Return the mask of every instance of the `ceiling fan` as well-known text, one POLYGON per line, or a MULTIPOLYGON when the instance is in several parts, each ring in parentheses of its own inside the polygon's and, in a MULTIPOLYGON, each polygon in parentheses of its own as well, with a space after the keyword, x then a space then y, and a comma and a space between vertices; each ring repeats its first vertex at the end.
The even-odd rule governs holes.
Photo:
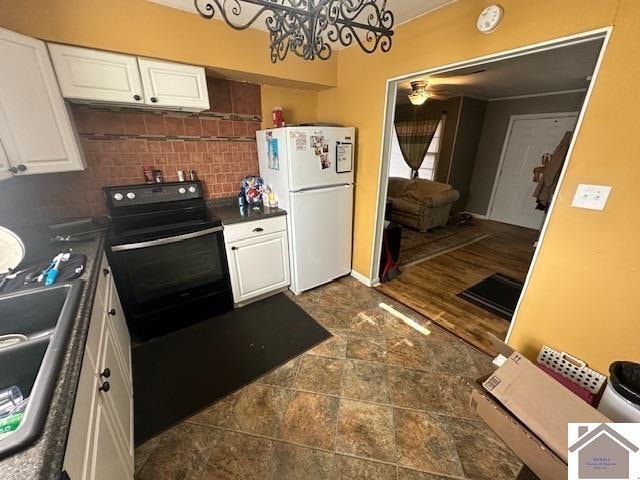
POLYGON ((412 90, 408 95, 409 100, 413 105, 418 106, 423 105, 428 99, 445 100, 452 94, 450 92, 432 87, 429 86, 429 82, 424 80, 410 82, 412 90))
MULTIPOLYGON (((454 93, 442 88, 447 86, 443 84, 434 84, 430 86, 429 80, 418 80, 411 82, 412 91, 408 95, 409 100, 413 105, 418 106, 423 105, 428 99, 443 100, 450 98, 454 93)), ((487 70, 483 68, 475 71, 454 75, 453 74, 448 77, 446 75, 442 75, 443 78, 464 77, 485 72, 487 70)))

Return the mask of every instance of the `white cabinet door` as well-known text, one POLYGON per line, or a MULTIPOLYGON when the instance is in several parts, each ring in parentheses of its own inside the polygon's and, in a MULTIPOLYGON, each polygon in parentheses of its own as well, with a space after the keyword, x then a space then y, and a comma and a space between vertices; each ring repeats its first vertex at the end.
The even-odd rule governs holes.
POLYGON ((136 57, 127 55, 51 43, 48 46, 62 92, 64 97, 75 100, 97 101, 126 104, 144 104, 144 98, 142 85, 136 57))
POLYGON ((0 140, 0 180, 2 180, 11 177, 11 173, 9 170, 10 166, 6 152, 0 140))
POLYGON ((118 436, 128 455, 133 459, 134 450, 133 435, 133 394, 127 367, 123 365, 117 343, 117 337, 108 323, 105 327, 99 373, 103 386, 109 384, 108 390, 100 393, 115 423, 118 436))
POLYGON ((133 462, 120 450, 116 424, 103 398, 110 392, 99 392, 95 402, 92 436, 89 440, 89 449, 85 472, 81 479, 94 480, 133 480, 133 462))
POLYGON ((124 373, 129 382, 130 388, 132 388, 131 357, 131 341, 130 336, 124 315, 122 306, 120 302, 113 278, 110 278, 110 307, 108 313, 108 322, 115 336, 117 352, 120 356, 125 369, 124 373))
POLYGON ((289 265, 287 236, 286 232, 279 232, 230 243, 226 247, 232 282, 232 288, 235 302, 239 303, 289 285, 289 265))
POLYGON ((202 67, 193 66, 143 58, 138 59, 145 95, 145 100, 147 104, 160 107, 181 108, 185 110, 201 111, 209 109, 209 102, 205 71, 202 67))
POLYGON ((63 467, 71 479, 80 479, 84 478, 85 467, 88 454, 88 444, 90 441, 89 433, 92 428, 92 409, 96 400, 97 392, 95 369, 93 361, 85 354, 78 383, 76 396, 67 444, 63 467))
POLYGON ((31 174, 83 170, 84 164, 75 129, 61 94, 51 62, 44 42, 0 28, 0 62, 2 73, 0 77, 0 137, 9 162, 16 170, 17 174, 31 174))

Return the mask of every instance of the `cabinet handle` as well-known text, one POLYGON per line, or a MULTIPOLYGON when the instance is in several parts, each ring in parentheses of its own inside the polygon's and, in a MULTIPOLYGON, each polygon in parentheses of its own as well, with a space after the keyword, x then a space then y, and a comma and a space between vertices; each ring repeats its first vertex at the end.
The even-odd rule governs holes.
POLYGON ((155 97, 151 97, 150 99, 152 103, 157 103, 158 99, 155 97))
POLYGON ((116 314, 116 310, 113 308, 108 311, 108 315, 113 316, 117 315, 116 314))
POLYGON ((262 232, 265 230, 261 227, 256 227, 258 228, 253 229, 253 232, 262 232))
POLYGON ((110 390, 110 386, 109 382, 105 382, 99 387, 99 391, 106 392, 107 392, 110 390))
POLYGON ((105 268, 103 270, 103 275, 105 276, 109 275, 110 272, 109 269, 105 268))
POLYGON ((141 100, 141 96, 137 94, 136 94, 133 96, 134 100, 138 101, 141 100))
POLYGON ((109 368, 105 368, 101 374, 100 375, 101 377, 108 378, 110 377, 111 373, 109 368))

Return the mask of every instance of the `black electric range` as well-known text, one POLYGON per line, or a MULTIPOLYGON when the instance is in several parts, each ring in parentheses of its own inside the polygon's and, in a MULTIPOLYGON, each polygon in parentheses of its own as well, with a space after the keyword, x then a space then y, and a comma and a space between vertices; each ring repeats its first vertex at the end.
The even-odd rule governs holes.
POLYGON ((233 308, 233 303, 221 221, 208 213, 203 196, 202 185, 198 181, 104 187, 104 192, 110 219, 107 236, 106 250, 131 334, 137 340, 145 340, 162 335, 233 308))

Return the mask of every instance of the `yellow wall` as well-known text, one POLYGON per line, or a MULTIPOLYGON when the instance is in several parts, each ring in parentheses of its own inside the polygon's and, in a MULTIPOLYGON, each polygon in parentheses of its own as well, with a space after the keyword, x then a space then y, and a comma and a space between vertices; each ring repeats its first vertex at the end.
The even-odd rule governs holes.
POLYGON ((354 48, 340 52, 337 88, 319 92, 319 118, 358 127, 358 150, 354 246, 354 269, 370 277, 378 183, 386 79, 402 75, 611 25, 618 18, 607 58, 603 66, 566 180, 560 190, 556 209, 511 339, 511 344, 532 356, 542 342, 584 358, 596 368, 605 371, 610 361, 620 358, 640 359, 640 322, 635 319, 640 306, 633 277, 638 278, 640 267, 640 214, 632 196, 637 189, 640 163, 633 156, 640 148, 640 136, 634 133, 636 105, 640 106, 636 83, 640 69, 639 51, 640 3, 635 0, 538 0, 534 2, 503 0, 505 15, 502 25, 492 35, 482 35, 475 30, 475 19, 487 2, 483 0, 463 0, 441 9, 398 28, 391 53, 383 55, 366 55, 354 48), (593 212, 569 208, 577 182, 613 184, 613 193, 605 212, 593 212), (635 107, 619 109, 615 105, 635 107))
POLYGON ((272 64, 269 55, 269 41, 267 33, 253 29, 235 31, 220 21, 206 20, 196 15, 142 0, 1 0, 0 5, 0 26, 44 40, 152 57, 204 66, 241 80, 269 83, 273 82, 305 88, 325 88, 336 84, 336 58, 322 62, 308 62, 291 55, 286 61, 272 64))
POLYGON ((286 124, 309 123, 320 120, 318 117, 318 92, 306 90, 295 89, 266 85, 262 87, 262 128, 273 128, 272 115, 272 107, 279 106, 283 108, 284 117, 286 124))

